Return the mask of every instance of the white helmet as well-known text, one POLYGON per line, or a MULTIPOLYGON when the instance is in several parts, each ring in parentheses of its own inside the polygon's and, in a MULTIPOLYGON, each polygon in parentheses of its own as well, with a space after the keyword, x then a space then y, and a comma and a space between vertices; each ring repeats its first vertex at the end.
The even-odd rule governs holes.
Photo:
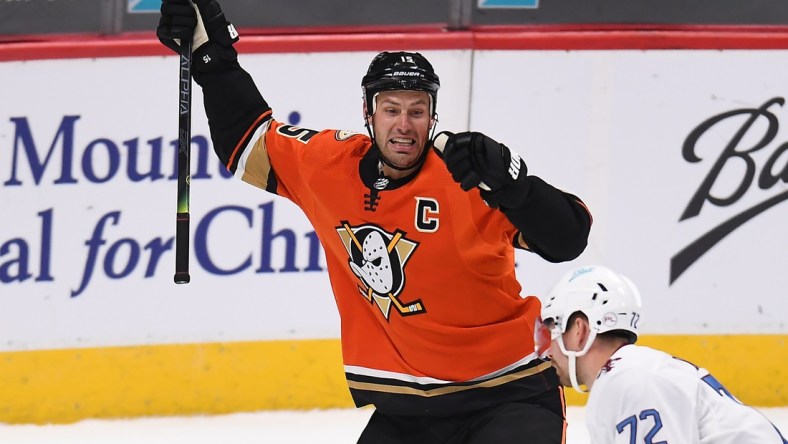
POLYGON ((569 359, 569 373, 573 387, 578 391, 583 392, 577 383, 575 368, 575 358, 586 354, 594 341, 597 334, 613 331, 623 331, 631 334, 631 343, 636 341, 642 305, 638 290, 629 279, 603 266, 586 266, 572 270, 564 275, 548 293, 544 301, 541 316, 545 322, 553 321, 552 338, 558 341, 560 349, 569 359), (566 330, 569 317, 576 312, 582 312, 588 319, 590 327, 590 335, 582 351, 569 351, 565 348, 562 335, 566 330))

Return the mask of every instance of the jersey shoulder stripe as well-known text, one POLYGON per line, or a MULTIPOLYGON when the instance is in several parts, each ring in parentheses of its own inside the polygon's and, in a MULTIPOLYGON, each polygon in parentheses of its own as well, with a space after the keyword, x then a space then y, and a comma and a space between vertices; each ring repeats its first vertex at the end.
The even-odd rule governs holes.
POLYGON ((237 166, 237 161, 240 152, 245 151, 253 144, 255 132, 263 124, 271 120, 272 116, 272 110, 268 109, 267 111, 258 116, 246 131, 243 136, 238 142, 231 153, 227 162, 226 167, 229 171, 235 174, 237 166))

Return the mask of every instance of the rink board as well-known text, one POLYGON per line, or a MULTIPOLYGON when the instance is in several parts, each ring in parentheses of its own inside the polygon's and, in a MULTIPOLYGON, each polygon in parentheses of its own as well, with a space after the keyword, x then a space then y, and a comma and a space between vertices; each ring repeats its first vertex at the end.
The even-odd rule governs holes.
MULTIPOLYGON (((351 407, 352 403, 344 379, 339 341, 335 340, 222 343, 14 352, 0 354, 0 423, 68 423, 87 418, 117 418, 143 416, 210 414, 265 410, 351 407)), ((785 382, 788 376, 784 363, 788 361, 788 335, 748 335, 710 336, 651 335, 642 337, 639 343, 660 348, 678 357, 685 357, 708 370, 744 403, 755 406, 788 406, 788 393, 785 382)), ((568 405, 584 405, 586 396, 567 389, 568 405)))
MULTIPOLYGON (((351 405, 342 374, 338 317, 315 233, 295 205, 229 178, 214 157, 198 89, 194 95, 192 179, 192 284, 172 284, 175 199, 174 159, 177 123, 176 58, 153 39, 0 45, 0 88, 0 357, 0 422, 68 422, 91 417, 217 413, 266 409, 339 407, 351 405)), ((458 131, 470 128, 488 133, 523 154, 531 173, 583 198, 595 217, 587 251, 569 264, 551 264, 526 253, 517 253, 517 272, 525 294, 542 295, 567 268, 597 262, 621 271, 638 284, 644 299, 643 340, 710 369, 739 399, 758 406, 788 405, 785 385, 788 239, 788 143, 785 79, 788 75, 787 32, 631 33, 523 32, 470 32, 375 36, 301 36, 242 39, 243 65, 258 80, 278 119, 309 128, 334 128, 361 131, 359 76, 380 47, 421 50, 441 74, 440 129, 458 131), (715 176, 713 165, 724 160, 724 167, 715 176)), ((570 404, 584 402, 569 391, 570 404)))

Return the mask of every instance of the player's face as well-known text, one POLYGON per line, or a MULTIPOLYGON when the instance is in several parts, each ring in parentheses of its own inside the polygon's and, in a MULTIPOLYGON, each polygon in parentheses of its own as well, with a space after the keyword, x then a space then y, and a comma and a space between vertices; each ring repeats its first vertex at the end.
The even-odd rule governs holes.
POLYGON ((374 128, 375 139, 382 154, 388 162, 398 167, 407 169, 404 171, 399 171, 383 165, 384 172, 387 176, 395 178, 403 177, 413 171, 418 165, 418 161, 426 145, 431 124, 430 109, 430 98, 427 92, 419 91, 399 90, 382 92, 377 96, 376 109, 372 119, 372 124, 374 128))

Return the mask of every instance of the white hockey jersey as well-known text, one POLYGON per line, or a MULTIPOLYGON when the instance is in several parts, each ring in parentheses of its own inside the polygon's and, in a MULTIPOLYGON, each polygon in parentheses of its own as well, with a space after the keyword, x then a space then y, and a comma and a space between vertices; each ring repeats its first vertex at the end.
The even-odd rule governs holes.
POLYGON ((587 424, 592 444, 682 444, 781 444, 787 443, 778 430, 757 410, 739 402, 706 370, 657 350, 643 346, 627 345, 616 351, 601 370, 592 387, 586 407, 587 424))

